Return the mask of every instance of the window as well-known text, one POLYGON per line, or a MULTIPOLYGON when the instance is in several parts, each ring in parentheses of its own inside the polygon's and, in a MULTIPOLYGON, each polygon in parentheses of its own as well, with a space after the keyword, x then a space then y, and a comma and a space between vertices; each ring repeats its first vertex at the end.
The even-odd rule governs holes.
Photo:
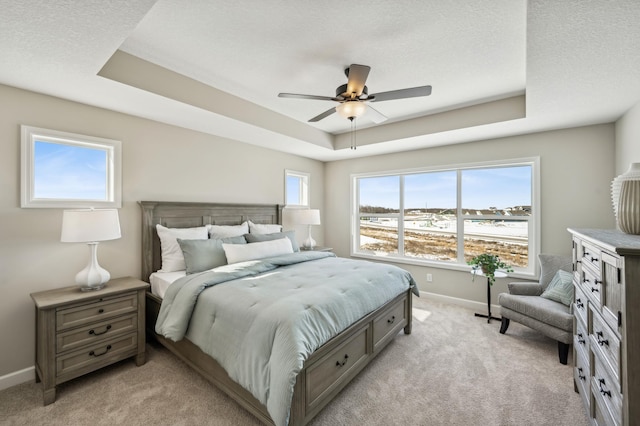
POLYGON ((517 272, 534 275, 538 247, 537 200, 538 158, 433 169, 379 174, 352 175, 353 203, 352 209, 354 213, 352 255, 364 257, 386 258, 395 261, 461 269, 473 257, 484 252, 496 253, 517 272))
POLYGON ((23 125, 21 129, 22 172, 21 181, 21 207, 49 207, 71 208, 104 207, 121 208, 121 143, 118 141, 37 128, 23 125))
POLYGON ((287 207, 309 207, 309 186, 310 174, 308 173, 300 172, 289 170, 285 170, 285 203, 287 207))

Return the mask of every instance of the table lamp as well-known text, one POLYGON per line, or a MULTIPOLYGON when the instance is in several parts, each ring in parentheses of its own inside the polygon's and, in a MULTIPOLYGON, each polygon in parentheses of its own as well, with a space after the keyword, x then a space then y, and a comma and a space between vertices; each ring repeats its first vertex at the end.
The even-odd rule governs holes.
POLYGON ((313 249, 316 245, 315 241, 311 235, 311 225, 321 225, 320 216, 320 211, 317 209, 298 209, 292 211, 292 221, 296 224, 304 225, 308 225, 308 238, 304 241, 303 246, 306 249, 313 249))
POLYGON ((121 233, 117 209, 83 209, 81 210, 65 210, 63 214, 61 242, 83 242, 88 244, 90 249, 90 257, 88 265, 76 275, 76 282, 82 291, 100 290, 110 278, 110 273, 98 265, 97 254, 97 247, 99 242, 121 238, 121 233))

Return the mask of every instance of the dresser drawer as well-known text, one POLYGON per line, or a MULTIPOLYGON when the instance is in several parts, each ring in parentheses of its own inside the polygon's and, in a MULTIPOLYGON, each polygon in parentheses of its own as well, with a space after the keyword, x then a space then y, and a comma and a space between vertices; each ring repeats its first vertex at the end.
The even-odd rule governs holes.
POLYGON ((580 318, 585 325, 588 324, 588 300, 582 290, 580 286, 574 283, 575 293, 574 308, 574 312, 578 318, 580 318))
POLYGON ((395 335, 407 324, 406 299, 403 299, 397 302, 373 321, 373 328, 374 350, 375 351, 379 343, 383 342, 386 337, 390 337, 395 335))
POLYGON ((124 316, 109 319, 96 323, 82 327, 69 330, 58 334, 56 338, 56 353, 60 353, 78 348, 85 345, 111 338, 111 337, 130 332, 136 331, 138 327, 136 313, 132 313, 124 316))
POLYGON ((593 270, 583 267, 581 271, 580 282, 580 288, 587 296, 596 306, 600 307, 601 303, 602 285, 602 281, 599 277, 599 275, 596 275, 593 270))
POLYGON ((574 380, 584 404, 588 406, 591 398, 590 395, 590 384, 591 378, 589 366, 587 359, 588 353, 584 353, 581 351, 576 351, 576 355, 574 371, 574 380))
POLYGON ((117 361, 135 355, 137 351, 137 332, 132 333, 112 338, 60 356, 56 357, 57 373, 57 379, 60 381, 65 381, 73 377, 81 375, 117 361))
POLYGON ((601 250, 597 247, 583 241, 581 241, 581 251, 579 254, 580 260, 583 266, 583 267, 592 269, 596 277, 600 279, 601 261, 601 250))
POLYGON ((592 322, 590 338, 590 344, 594 353, 601 356, 606 363, 617 381, 620 381, 620 340, 604 322, 601 315, 595 309, 591 308, 591 320, 592 322))
POLYGON ((602 361, 598 354, 594 351, 593 355, 594 371, 591 381, 591 390, 594 397, 596 407, 595 412, 602 411, 605 418, 608 417, 614 422, 605 424, 622 424, 622 398, 619 390, 621 385, 611 376, 607 366, 602 361))
POLYGON ((589 335, 587 329, 586 323, 582 321, 581 317, 577 316, 575 318, 575 322, 574 347, 576 350, 582 353, 583 357, 587 358, 589 351, 589 335))
POLYGON ((306 369, 306 382, 307 404, 311 406, 321 399, 326 392, 330 392, 333 388, 333 384, 342 376, 348 373, 357 366, 368 356, 367 349, 367 335, 371 328, 367 325, 357 332, 348 340, 333 350, 311 366, 306 369))
POLYGON ((58 331, 86 324, 127 313, 137 311, 137 292, 132 292, 120 296, 108 298, 99 298, 96 302, 63 309, 56 310, 56 328, 58 331))

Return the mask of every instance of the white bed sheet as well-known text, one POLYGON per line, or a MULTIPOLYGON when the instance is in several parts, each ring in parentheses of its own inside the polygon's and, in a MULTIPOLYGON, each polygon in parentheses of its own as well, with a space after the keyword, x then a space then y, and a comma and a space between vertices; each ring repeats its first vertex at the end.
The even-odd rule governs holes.
POLYGON ((182 271, 166 272, 162 272, 156 271, 150 275, 151 293, 159 297, 163 298, 168 287, 179 278, 186 276, 186 271, 182 271))

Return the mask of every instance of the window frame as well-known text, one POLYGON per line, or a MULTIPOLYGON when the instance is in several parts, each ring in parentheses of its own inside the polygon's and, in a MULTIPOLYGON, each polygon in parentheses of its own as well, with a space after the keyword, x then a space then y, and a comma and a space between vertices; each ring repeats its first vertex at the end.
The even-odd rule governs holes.
POLYGON ((21 125, 21 208, 121 208, 122 202, 122 165, 121 141, 47 129, 25 125, 21 125), (35 151, 36 142, 54 143, 69 146, 95 149, 105 151, 106 155, 106 168, 105 172, 106 190, 106 196, 104 200, 97 199, 91 200, 59 197, 55 198, 36 198, 35 193, 36 176, 35 151))
MULTIPOLYGON (((504 218, 504 216, 483 215, 483 216, 463 215, 462 200, 462 183, 461 174, 462 170, 524 166, 531 166, 531 215, 527 221, 529 225, 528 244, 528 266, 524 268, 516 268, 509 276, 531 279, 537 277, 538 257, 540 250, 541 229, 540 224, 540 157, 521 158, 426 167, 376 172, 357 173, 350 176, 350 197, 351 201, 350 212, 351 217, 350 224, 351 237, 350 242, 350 256, 386 262, 401 263, 462 271, 468 271, 472 268, 460 259, 464 259, 464 221, 472 219, 490 219, 504 218), (400 176, 421 173, 441 172, 444 171, 456 171, 457 181, 456 201, 457 217, 457 243, 458 253, 456 262, 441 261, 412 257, 398 254, 376 255, 366 253, 358 250, 360 246, 360 220, 358 184, 358 179, 363 178, 390 176, 400 176)), ((404 179, 400 179, 399 188, 400 205, 398 213, 384 214, 377 214, 376 217, 398 217, 398 253, 404 253, 404 221, 399 219, 405 214, 404 197, 404 179)))
POLYGON ((310 208, 310 184, 311 174, 307 172, 296 171, 289 169, 285 169, 285 175, 284 179, 285 187, 284 200, 285 198, 285 206, 289 208, 310 208), (296 204, 288 203, 289 185, 288 179, 292 177, 300 179, 299 194, 299 199, 302 203, 296 204))

